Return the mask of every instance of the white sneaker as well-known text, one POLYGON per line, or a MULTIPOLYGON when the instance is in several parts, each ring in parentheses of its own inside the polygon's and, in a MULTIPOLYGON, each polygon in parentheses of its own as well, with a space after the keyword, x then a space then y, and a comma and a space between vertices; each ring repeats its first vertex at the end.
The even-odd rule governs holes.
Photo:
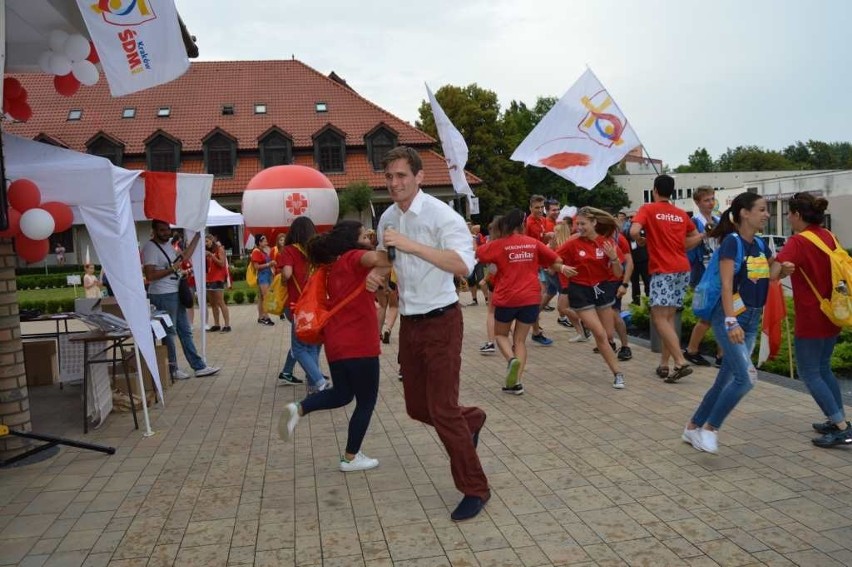
POLYGON ((191 378, 190 374, 179 369, 177 369, 174 373, 174 379, 177 380, 185 380, 191 378))
POLYGON ((349 472, 373 469, 379 465, 379 461, 376 459, 367 457, 367 456, 360 452, 356 454, 354 459, 350 461, 345 460, 345 458, 341 458, 339 466, 341 472, 349 472))
POLYGON ((718 432, 701 428, 700 433, 700 441, 701 447, 704 451, 715 454, 718 452, 718 432))
POLYGON ((299 421, 300 418, 298 410, 298 405, 295 403, 289 403, 284 411, 281 415, 278 422, 278 434, 280 439, 284 440, 288 440, 292 439, 294 430, 299 421))
POLYGON ((700 435, 701 430, 702 429, 698 428, 691 430, 685 427, 682 436, 683 441, 692 445, 692 447, 699 451, 703 451, 704 450, 701 444, 700 435))
POLYGON ((569 340, 570 343, 575 343, 588 342, 589 338, 585 336, 583 332, 579 333, 574 337, 570 339, 569 340))
POLYGON ((203 377, 210 376, 214 375, 220 371, 220 367, 214 367, 206 366, 203 368, 195 371, 195 377, 203 377))
POLYGON ((621 373, 616 373, 614 376, 614 380, 612 386, 613 388, 618 389, 625 389, 624 375, 621 373))
POLYGON ((316 391, 319 392, 333 388, 331 380, 325 379, 322 384, 318 387, 316 391))

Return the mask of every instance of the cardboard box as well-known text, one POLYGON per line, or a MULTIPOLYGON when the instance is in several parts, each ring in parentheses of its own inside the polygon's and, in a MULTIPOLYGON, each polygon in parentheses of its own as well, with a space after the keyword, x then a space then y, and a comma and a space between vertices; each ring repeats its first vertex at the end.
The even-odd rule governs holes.
POLYGON ((34 386, 51 385, 56 383, 58 378, 58 369, 56 343, 54 340, 38 340, 34 341, 23 342, 23 347, 25 363, 25 369, 28 386, 34 386))
POLYGON ((107 297, 103 298, 100 305, 102 312, 111 314, 117 317, 124 319, 123 313, 115 298, 113 297, 107 297))
MULTIPOLYGON (((155 348, 161 381, 164 391, 171 387, 171 380, 169 376, 168 363, 168 351, 166 345, 156 345, 155 348)), ((127 393, 127 386, 122 367, 119 364, 115 366, 115 372, 113 376, 113 382, 114 388, 122 392, 127 393)), ((137 376, 135 370, 135 364, 131 358, 128 370, 130 381, 130 389, 135 397, 139 397, 139 388, 137 376)), ((143 357, 141 358, 143 370, 143 381, 146 392, 155 392, 152 376, 143 357)))

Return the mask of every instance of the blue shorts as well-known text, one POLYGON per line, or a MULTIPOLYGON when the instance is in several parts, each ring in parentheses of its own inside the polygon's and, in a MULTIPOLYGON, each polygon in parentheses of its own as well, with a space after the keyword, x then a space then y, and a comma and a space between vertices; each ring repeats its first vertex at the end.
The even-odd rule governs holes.
POLYGON ((652 275, 650 284, 649 297, 651 306, 682 307, 684 302, 685 297, 690 278, 690 272, 677 272, 679 273, 655 274, 652 275))
POLYGON ((515 320, 521 323, 533 325, 538 318, 540 307, 537 303, 536 305, 532 305, 517 307, 495 307, 494 317, 496 321, 503 323, 510 323, 515 320))

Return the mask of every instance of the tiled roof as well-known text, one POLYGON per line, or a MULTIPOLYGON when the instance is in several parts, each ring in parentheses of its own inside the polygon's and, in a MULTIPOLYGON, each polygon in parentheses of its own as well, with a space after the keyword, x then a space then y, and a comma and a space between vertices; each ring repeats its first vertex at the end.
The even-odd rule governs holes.
MULTIPOLYGON (((384 188, 384 175, 374 170, 367 157, 364 136, 382 124, 397 133, 399 144, 416 146, 424 162, 424 187, 452 186, 444 159, 430 149, 436 142, 433 138, 360 96, 338 77, 329 78, 297 60, 241 61, 193 62, 187 74, 170 83, 120 98, 111 97, 104 77, 93 87, 83 87, 72 97, 63 97, 55 91, 52 77, 44 74, 15 74, 27 90, 34 116, 26 123, 4 123, 5 132, 33 139, 42 134, 76 151, 86 151, 86 143, 100 132, 125 145, 123 168, 144 169, 145 142, 159 129, 182 143, 181 172, 204 173, 202 158, 202 140, 217 128, 237 140, 238 157, 234 177, 215 179, 213 191, 216 196, 240 194, 251 178, 262 169, 256 153, 258 138, 276 126, 293 138, 294 163, 315 167, 313 159, 313 136, 330 125, 346 136, 346 172, 326 174, 336 188, 341 189, 356 181, 365 181, 374 188, 384 188), (67 121, 70 109, 83 110, 82 120, 67 121), (135 119, 122 119, 123 109, 136 108, 135 119), (157 118, 157 110, 167 106, 171 110, 169 118, 157 118), (234 105, 234 115, 222 115, 222 105, 234 105), (266 114, 254 114, 255 104, 266 104, 266 114), (326 103, 327 112, 316 112, 317 102, 326 103)), ((467 172, 468 182, 473 186, 483 183, 475 176, 467 172)))
POLYGON ((400 144, 415 146, 434 143, 434 139, 359 95, 352 89, 296 60, 273 60, 269 61, 237 61, 193 62, 185 75, 170 83, 119 98, 111 97, 104 77, 92 87, 83 87, 72 97, 63 97, 55 91, 52 76, 40 73, 16 75, 27 90, 33 116, 29 122, 8 124, 4 130, 30 139, 43 132, 61 140, 74 150, 84 150, 86 141, 99 129, 125 143, 125 153, 143 153, 145 139, 159 128, 182 141, 184 151, 200 151, 204 137, 217 127, 236 138, 240 149, 257 148, 257 138, 274 125, 293 136, 294 147, 310 147, 315 134, 329 124, 346 134, 346 146, 363 146, 365 134, 382 122, 398 133, 400 144), (67 121, 69 109, 83 109, 83 115, 80 121, 67 121), (122 119, 122 110, 127 107, 136 107, 136 118, 122 119), (157 118, 157 109, 168 106, 172 112, 169 118, 157 118), (266 104, 267 114, 254 114, 255 104, 266 104), (222 105, 234 105, 234 115, 222 115, 222 105), (316 112, 316 102, 326 102, 328 112, 316 112))

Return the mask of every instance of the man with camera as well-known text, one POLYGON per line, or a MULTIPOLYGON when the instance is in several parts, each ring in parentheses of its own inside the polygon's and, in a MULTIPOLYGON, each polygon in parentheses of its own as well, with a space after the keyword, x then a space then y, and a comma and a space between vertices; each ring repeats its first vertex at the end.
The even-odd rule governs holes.
MULTIPOLYGON (((715 204, 715 189, 707 185, 696 188, 693 194, 693 199, 698 211, 692 218, 697 230, 702 236, 702 242, 686 253, 690 264, 690 287, 694 289, 700 281, 705 271, 707 262, 717 244, 709 235, 709 234, 719 221, 719 217, 713 215, 715 204)), ((710 366, 710 364, 699 352, 701 342, 710 326, 710 321, 699 320, 693 329, 688 346, 684 351, 684 357, 692 363, 701 366, 710 366)), ((721 352, 717 352, 716 360, 719 366, 721 362, 721 352)))

